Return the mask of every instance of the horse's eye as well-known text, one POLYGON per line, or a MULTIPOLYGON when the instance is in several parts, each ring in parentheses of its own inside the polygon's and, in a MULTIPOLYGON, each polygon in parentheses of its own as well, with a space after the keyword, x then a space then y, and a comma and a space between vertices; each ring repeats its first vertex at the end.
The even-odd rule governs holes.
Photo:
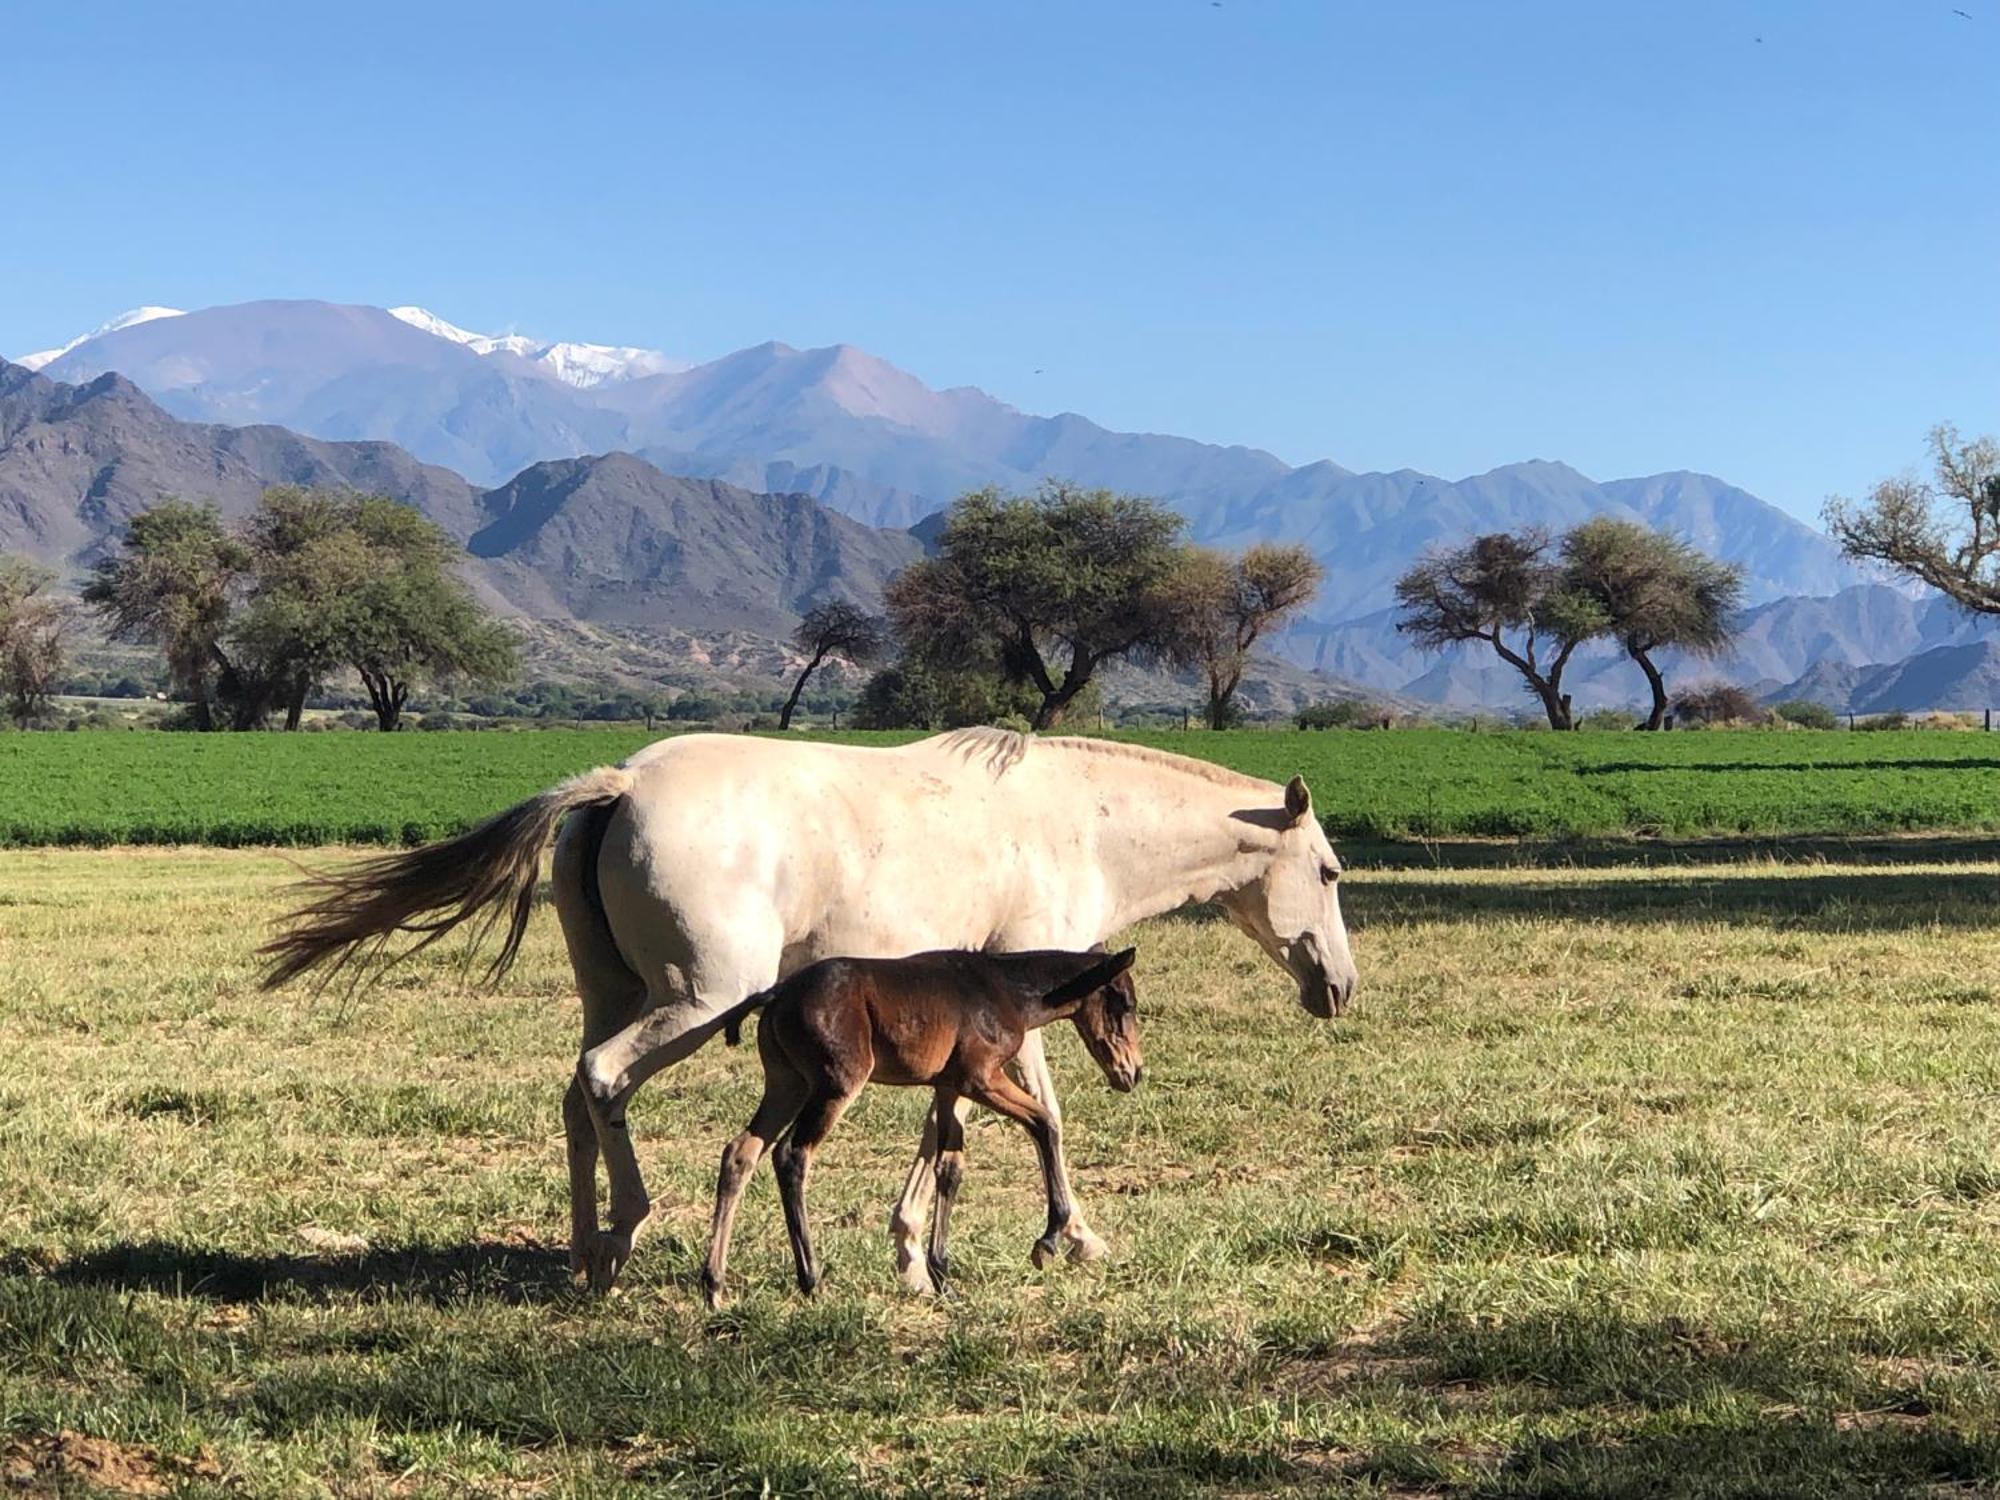
POLYGON ((1323 884, 1331 884, 1338 880, 1340 871, 1331 865, 1322 867, 1321 878, 1323 884))

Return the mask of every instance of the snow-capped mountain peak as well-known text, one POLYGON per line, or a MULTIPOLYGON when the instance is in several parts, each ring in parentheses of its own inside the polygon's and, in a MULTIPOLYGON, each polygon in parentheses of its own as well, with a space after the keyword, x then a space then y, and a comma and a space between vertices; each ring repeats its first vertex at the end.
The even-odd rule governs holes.
POLYGON ((421 331, 468 348, 481 355, 512 354, 533 363, 564 384, 581 389, 690 368, 686 362, 674 360, 660 351, 626 346, 607 346, 567 341, 543 342, 520 334, 484 335, 457 326, 420 307, 402 306, 386 309, 392 316, 421 331))
POLYGON ((184 316, 184 310, 162 306, 146 305, 122 313, 86 334, 77 337, 58 348, 41 351, 21 356, 12 362, 32 370, 39 370, 89 340, 135 325, 160 319, 184 316))

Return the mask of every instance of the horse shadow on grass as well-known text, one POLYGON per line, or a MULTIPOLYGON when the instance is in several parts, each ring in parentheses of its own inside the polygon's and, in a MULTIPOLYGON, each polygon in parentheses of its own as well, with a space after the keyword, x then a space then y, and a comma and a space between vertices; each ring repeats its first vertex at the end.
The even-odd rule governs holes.
POLYGON ((0 1264, 0 1275, 35 1276, 55 1284, 121 1291, 144 1291, 227 1304, 246 1304, 274 1298, 348 1296, 374 1301, 419 1301, 441 1306, 483 1301, 516 1304, 548 1303, 576 1295, 564 1248, 486 1241, 449 1245, 422 1244, 374 1247, 352 1253, 252 1255, 161 1240, 124 1241, 72 1256, 47 1268, 18 1257, 0 1264))

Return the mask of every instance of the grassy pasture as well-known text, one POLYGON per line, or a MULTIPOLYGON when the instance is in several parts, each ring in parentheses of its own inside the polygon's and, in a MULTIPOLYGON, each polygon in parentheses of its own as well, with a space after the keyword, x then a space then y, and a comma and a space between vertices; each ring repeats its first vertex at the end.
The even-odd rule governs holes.
POLYGON ((796 1299, 769 1172, 753 1186, 739 1223, 731 1307, 705 1315, 692 1281, 717 1151, 754 1102, 754 1055, 712 1047, 652 1086, 632 1116, 660 1212, 621 1296, 593 1302, 566 1287, 558 1107, 577 1011, 547 915, 502 993, 477 995, 442 955, 351 999, 256 995, 248 947, 279 906, 288 866, 254 851, 19 851, 0 858, 0 1476, 48 1486, 88 1478, 230 1494, 1063 1494, 1886 1495, 1973 1492, 2000 1475, 2000 864, 1932 864, 1912 845, 1900 864, 1355 871, 1346 890, 1365 992, 1349 1019, 1313 1023, 1243 939, 1196 916, 1139 930, 1150 1078, 1123 1099, 1095 1082, 1073 1034, 1053 1037, 1080 1192, 1116 1252, 1109 1265, 1035 1273, 1025 1257, 1041 1216, 1027 1142, 994 1121, 975 1126, 955 1236, 963 1296, 939 1305, 895 1295, 883 1224, 921 1109, 914 1092, 872 1091, 836 1133, 813 1183, 828 1285, 812 1304, 796 1299))
MULTIPOLYGON (((1303 772, 1334 835, 1377 838, 1710 836, 2000 830, 2000 747, 1984 734, 1939 732, 1481 733, 1418 730, 1386 733, 1246 731, 1128 736, 1279 780, 1303 772)), ((574 771, 621 759, 652 737, 639 729, 497 733, 204 736, 157 732, 0 735, 0 845, 404 843, 448 834, 574 771)), ((830 737, 852 742, 895 743, 915 736, 848 733, 830 737)))

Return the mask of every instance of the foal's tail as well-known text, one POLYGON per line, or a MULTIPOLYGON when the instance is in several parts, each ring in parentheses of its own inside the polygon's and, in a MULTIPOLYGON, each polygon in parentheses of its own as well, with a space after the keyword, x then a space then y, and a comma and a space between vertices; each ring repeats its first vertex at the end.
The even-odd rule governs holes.
POLYGON ((754 993, 719 1016, 726 1044, 733 1047, 740 1045, 742 1022, 775 998, 776 987, 754 993))
POLYGON ((531 912, 543 850, 563 818, 574 810, 611 803, 631 790, 632 774, 622 768, 606 767, 583 773, 497 815, 463 835, 311 877, 317 897, 287 916, 287 929, 259 950, 271 960, 261 984, 269 990, 316 969, 330 980, 358 957, 372 958, 398 933, 421 934, 397 959, 425 949, 468 920, 479 918, 474 945, 507 916, 506 937, 486 976, 489 983, 503 975, 516 959, 531 912))

